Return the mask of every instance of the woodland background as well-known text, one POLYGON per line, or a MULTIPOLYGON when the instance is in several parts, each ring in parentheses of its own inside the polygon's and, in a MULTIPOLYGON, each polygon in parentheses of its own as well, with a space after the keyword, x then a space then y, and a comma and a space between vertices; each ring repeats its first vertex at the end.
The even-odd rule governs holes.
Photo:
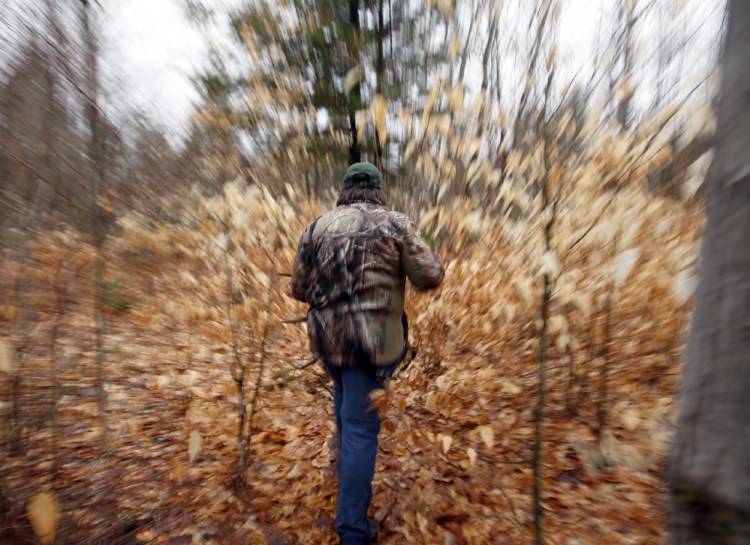
POLYGON ((136 112, 118 116, 101 74, 103 6, 87 0, 31 2, 0 75, 0 453, 0 542, 49 544, 334 543, 335 490, 330 389, 319 364, 310 363, 300 305, 289 297, 288 275, 300 233, 308 222, 332 206, 348 163, 366 159, 381 167, 390 204, 413 217, 448 269, 444 285, 435 294, 409 294, 415 358, 376 404, 385 410, 372 514, 385 519, 384 543, 464 544, 545 543, 566 545, 666 543, 666 465, 671 442, 704 213, 706 170, 711 162, 723 21, 710 41, 695 39, 710 16, 727 19, 724 3, 629 0, 605 1, 607 18, 586 69, 576 70, 557 42, 566 0, 515 1, 261 0, 226 6, 188 1, 184 7, 211 47, 210 61, 194 81, 200 94, 186 136, 178 144, 168 130, 136 112))

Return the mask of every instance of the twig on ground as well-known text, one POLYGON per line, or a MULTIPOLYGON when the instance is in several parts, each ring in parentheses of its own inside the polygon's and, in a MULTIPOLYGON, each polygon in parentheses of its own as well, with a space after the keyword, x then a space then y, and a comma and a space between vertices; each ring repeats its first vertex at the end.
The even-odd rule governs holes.
POLYGON ((308 368, 315 364, 318 360, 318 358, 313 358, 311 359, 306 361, 300 365, 291 364, 297 370, 303 370, 308 368))
POLYGON ((306 316, 298 316, 300 317, 287 318, 281 319, 281 323, 286 324, 304 323, 308 321, 306 316))

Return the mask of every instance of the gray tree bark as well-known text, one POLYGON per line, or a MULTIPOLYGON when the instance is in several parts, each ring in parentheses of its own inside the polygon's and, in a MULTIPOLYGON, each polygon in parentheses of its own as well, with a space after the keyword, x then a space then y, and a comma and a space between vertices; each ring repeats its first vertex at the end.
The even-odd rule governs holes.
POLYGON ((721 85, 714 161, 708 173, 707 225, 703 244, 695 311, 688 341, 684 382, 680 398, 680 412, 670 475, 671 508, 670 531, 673 545, 737 545, 750 543, 750 64, 750 2, 746 0, 729 0, 729 24, 721 85))

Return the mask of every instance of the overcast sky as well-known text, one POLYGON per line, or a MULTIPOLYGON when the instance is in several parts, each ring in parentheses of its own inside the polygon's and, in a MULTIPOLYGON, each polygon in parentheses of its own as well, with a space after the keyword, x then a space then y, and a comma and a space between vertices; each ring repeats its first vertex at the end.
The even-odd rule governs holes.
POLYGON ((181 0, 128 0, 111 3, 107 10, 104 23, 107 35, 107 46, 106 57, 111 79, 121 78, 126 90, 121 98, 139 110, 171 127, 184 127, 190 114, 191 105, 197 97, 189 78, 206 62, 207 45, 201 34, 187 18, 181 0))
MULTIPOLYGON (((105 35, 102 67, 108 83, 109 103, 118 105, 118 115, 130 115, 129 111, 138 110, 178 132, 186 127, 192 104, 197 97, 189 79, 206 60, 208 47, 203 35, 187 19, 184 8, 184 0, 121 0, 113 2, 102 2, 104 9, 101 21, 105 35)), ((558 33, 559 60, 567 65, 565 71, 571 75, 591 60, 597 41, 607 37, 606 25, 612 25, 612 10, 618 0, 566 0, 558 33)), ((699 78, 714 61, 709 54, 711 44, 715 43, 722 20, 724 0, 692 0, 681 2, 670 0, 655 0, 683 7, 674 24, 683 25, 686 33, 695 35, 690 44, 690 64, 685 71, 696 71, 699 78)), ((0 10, 0 48, 12 48, 23 25, 18 21, 41 20, 34 12, 35 0, 1 0, 9 9, 0 10)), ((524 32, 526 23, 512 20, 512 12, 504 12, 504 31, 513 33, 524 32)), ((656 35, 656 18, 645 27, 645 41, 650 39, 649 33, 656 35)), ((206 4, 223 5, 239 0, 206 0, 206 4)), ((649 51, 641 51, 642 63, 649 58, 649 51)), ((649 94, 647 81, 643 90, 642 96, 649 94)), ((470 71, 477 79, 479 71, 470 71)), ((5 58, 0 50, 0 62, 5 58)))
MULTIPOLYGON (((125 0, 109 4, 105 23, 108 30, 110 66, 121 73, 129 89, 125 100, 172 126, 183 126, 189 114, 191 102, 196 96, 190 82, 190 76, 206 59, 207 45, 200 32, 188 21, 183 8, 183 0, 125 0)), ((567 0, 562 11, 558 37, 560 60, 564 63, 570 76, 591 61, 598 40, 608 39, 606 25, 613 25, 612 12, 618 0, 567 0)), ((702 77, 713 61, 709 53, 721 24, 724 0, 688 0, 684 1, 658 0, 679 9, 674 18, 675 24, 684 26, 685 33, 695 33, 690 45, 690 65, 685 68, 687 73, 696 72, 696 77, 702 77)), ((655 49, 657 17, 650 17, 646 22, 641 39, 647 51, 639 51, 641 68, 653 55, 647 49, 655 49), (650 48, 647 42, 653 37, 654 42, 650 48)), ((508 32, 523 32, 523 24, 507 20, 513 18, 511 12, 505 11, 508 32)), ((207 0, 206 5, 226 5, 229 0, 207 0)), ((649 82, 644 81, 641 96, 650 95, 649 82)), ((638 2, 639 9, 648 2, 638 2)))
MULTIPOLYGON (((190 83, 190 75, 206 60, 207 46, 201 34, 188 20, 184 12, 182 0, 129 0, 115 3, 116 7, 108 9, 106 24, 108 35, 109 51, 107 56, 114 74, 119 71, 128 84, 134 86, 132 95, 126 98, 133 104, 169 122, 181 120, 189 114, 191 101, 197 97, 190 83)), ((562 53, 574 64, 584 63, 594 45, 602 12, 610 0, 568 0, 561 25, 560 38, 562 53)), ((207 4, 222 4, 221 0, 208 0, 207 4)))
MULTIPOLYGON (((186 18, 182 0, 120 0, 112 2, 100 2, 104 9, 98 21, 103 29, 101 65, 107 99, 115 115, 127 115, 135 109, 172 128, 185 127, 191 110, 191 105, 197 96, 189 79, 205 61, 208 47, 201 34, 186 18)), ((41 2, 34 0, 0 0, 0 68, 4 68, 30 27, 38 27, 44 19, 44 9, 41 2)))

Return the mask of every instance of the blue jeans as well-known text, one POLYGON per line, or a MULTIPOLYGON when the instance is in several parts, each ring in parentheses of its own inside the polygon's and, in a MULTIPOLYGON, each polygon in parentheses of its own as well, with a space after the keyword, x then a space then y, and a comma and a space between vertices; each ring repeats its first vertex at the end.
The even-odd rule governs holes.
POLYGON ((377 378, 372 370, 350 367, 325 366, 334 383, 334 403, 336 422, 339 435, 339 468, 338 501, 336 516, 336 529, 344 545, 369 543, 370 536, 367 512, 372 499, 372 487, 378 443, 378 435, 380 428, 380 416, 376 409, 370 410, 371 402, 369 397, 371 392, 384 387, 383 379, 377 378))

